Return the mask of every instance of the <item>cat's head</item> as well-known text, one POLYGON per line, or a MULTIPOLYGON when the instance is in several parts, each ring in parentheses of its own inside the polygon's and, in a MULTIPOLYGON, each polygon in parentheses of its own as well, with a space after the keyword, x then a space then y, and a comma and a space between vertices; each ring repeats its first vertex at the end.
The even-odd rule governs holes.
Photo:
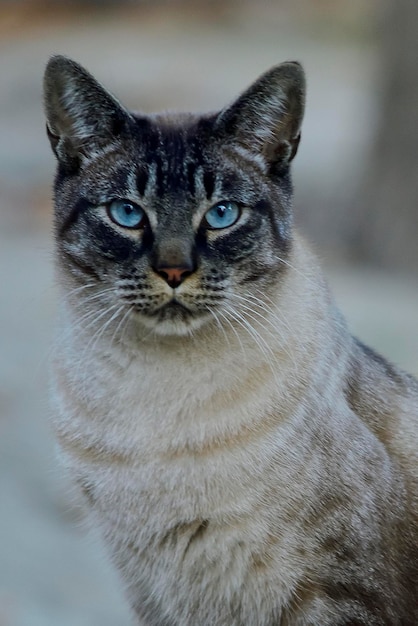
POLYGON ((45 103, 48 135, 59 164, 55 184, 55 220, 58 264, 63 281, 78 300, 107 319, 120 323, 125 316, 161 334, 185 334, 209 321, 223 323, 225 319, 238 321, 262 301, 266 291, 281 278, 291 246, 291 189, 289 166, 297 151, 304 106, 305 82, 301 65, 291 62, 278 65, 262 76, 231 105, 214 114, 161 114, 149 116, 128 111, 78 64, 58 55, 49 61, 45 75, 45 103))

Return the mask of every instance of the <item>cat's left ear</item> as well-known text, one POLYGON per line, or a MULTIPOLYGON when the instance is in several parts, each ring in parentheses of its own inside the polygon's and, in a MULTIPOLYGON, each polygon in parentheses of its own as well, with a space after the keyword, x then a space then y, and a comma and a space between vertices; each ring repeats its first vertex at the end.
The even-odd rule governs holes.
POLYGON ((215 123, 216 130, 221 133, 224 141, 239 144, 250 152, 262 154, 270 170, 287 165, 295 156, 298 148, 304 111, 306 86, 304 70, 298 62, 286 62, 274 67, 263 75, 231 105, 220 112, 215 123))
POLYGON ((130 115, 127 110, 79 64, 63 56, 54 56, 48 62, 44 77, 44 99, 47 122, 47 131, 52 148, 58 159, 63 165, 74 168, 84 159, 88 158, 117 140, 122 131, 128 126, 130 115))

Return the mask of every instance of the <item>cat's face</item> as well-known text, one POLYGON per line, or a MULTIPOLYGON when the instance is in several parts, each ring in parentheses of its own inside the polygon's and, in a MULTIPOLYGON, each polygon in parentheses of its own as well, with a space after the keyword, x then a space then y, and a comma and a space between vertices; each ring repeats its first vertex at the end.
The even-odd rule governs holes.
POLYGON ((261 315, 264 294, 278 279, 284 269, 291 244, 289 163, 296 151, 303 108, 303 76, 298 64, 281 65, 263 77, 234 104, 217 115, 197 116, 187 115, 141 116, 127 112, 79 66, 63 57, 51 59, 46 72, 46 105, 51 143, 60 162, 56 182, 56 229, 59 266, 78 301, 83 301, 106 320, 122 324, 128 317, 159 334, 187 334, 209 320, 220 325, 233 319, 244 324, 246 315, 261 315))

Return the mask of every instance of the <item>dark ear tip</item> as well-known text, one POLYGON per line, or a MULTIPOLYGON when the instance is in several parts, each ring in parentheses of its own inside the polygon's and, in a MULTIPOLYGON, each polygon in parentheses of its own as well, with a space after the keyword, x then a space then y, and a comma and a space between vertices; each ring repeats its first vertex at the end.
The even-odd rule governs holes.
POLYGON ((54 81, 64 75, 86 73, 83 67, 71 59, 63 55, 53 55, 48 61, 45 69, 44 80, 47 85, 50 81, 54 81))
POLYGON ((301 63, 299 61, 291 60, 282 63, 282 65, 285 65, 294 66, 297 68, 298 68, 303 71, 303 67, 301 63))
POLYGON ((301 88, 305 89, 306 81, 305 72, 302 64, 297 61, 287 61, 282 63, 274 68, 277 72, 280 77, 285 78, 294 83, 298 84, 301 88))
POLYGON ((67 57, 62 55, 54 55, 49 58, 46 67, 46 72, 52 72, 59 71, 73 65, 74 61, 67 57))

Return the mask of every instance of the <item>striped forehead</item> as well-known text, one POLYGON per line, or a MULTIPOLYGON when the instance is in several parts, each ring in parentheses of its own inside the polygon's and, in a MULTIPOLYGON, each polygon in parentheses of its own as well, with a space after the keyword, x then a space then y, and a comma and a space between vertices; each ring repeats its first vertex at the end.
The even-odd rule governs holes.
POLYGON ((209 198, 213 195, 216 182, 213 170, 205 158, 199 139, 190 129, 178 127, 163 127, 155 126, 150 128, 141 136, 141 161, 137 168, 135 184, 139 195, 160 198, 179 194, 194 197, 204 197, 209 198))

